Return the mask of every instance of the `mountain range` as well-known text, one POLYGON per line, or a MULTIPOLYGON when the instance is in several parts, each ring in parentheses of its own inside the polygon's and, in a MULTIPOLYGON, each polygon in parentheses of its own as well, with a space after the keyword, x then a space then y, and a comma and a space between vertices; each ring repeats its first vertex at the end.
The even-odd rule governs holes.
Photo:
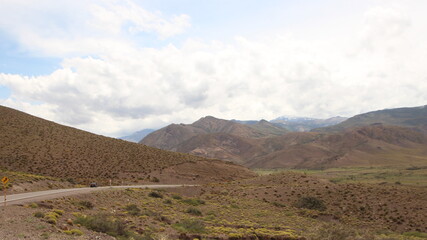
POLYGON ((338 124, 348 119, 344 117, 339 117, 339 116, 326 119, 307 118, 303 117, 289 117, 283 116, 270 121, 272 123, 293 132, 306 132, 311 130, 317 128, 325 127, 338 124))
MULTIPOLYGON (((293 131, 304 132, 309 131, 316 128, 325 127, 337 124, 347 119, 347 118, 338 116, 326 119, 321 119, 302 117, 297 117, 284 116, 276 118, 270 121, 264 120, 259 121, 255 120, 237 120, 233 119, 232 122, 234 122, 246 125, 250 125, 253 127, 257 127, 261 122, 265 124, 265 122, 271 122, 274 126, 282 128, 289 131, 293 131)), ((155 131, 155 129, 143 129, 132 134, 128 136, 118 138, 121 139, 133 142, 139 142, 146 136, 151 133, 155 131)), ((279 132, 284 130, 278 130, 279 132)))
MULTIPOLYGON (((150 134, 139 143, 154 147, 206 157, 227 160, 252 168, 280 168, 284 167, 303 168, 321 168, 345 166, 374 166, 415 164, 413 165, 427 164, 427 148, 425 130, 427 113, 424 107, 415 107, 417 108, 391 109, 361 114, 328 128, 321 128, 307 132, 290 132, 273 123, 262 120, 258 122, 254 121, 230 121, 209 117, 202 118, 192 124, 172 124, 150 134)), ((310 122, 314 119, 305 119, 310 122)))

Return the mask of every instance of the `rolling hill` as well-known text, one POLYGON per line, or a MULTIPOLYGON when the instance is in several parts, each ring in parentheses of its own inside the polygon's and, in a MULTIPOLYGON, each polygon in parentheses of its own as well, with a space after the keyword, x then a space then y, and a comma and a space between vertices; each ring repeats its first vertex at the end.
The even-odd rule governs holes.
POLYGON ((407 108, 401 108, 380 110, 357 115, 346 120, 336 125, 322 128, 313 129, 312 132, 334 132, 341 131, 345 129, 355 127, 366 126, 371 124, 380 123, 387 125, 391 125, 414 128, 418 130, 423 131, 427 134, 427 105, 423 106, 407 108))
POLYGON ((84 182, 94 179, 111 179, 119 181, 125 180, 134 182, 148 180, 154 177, 159 181, 174 179, 178 182, 206 182, 220 180, 229 180, 253 176, 252 172, 242 167, 217 160, 212 160, 181 153, 170 152, 134 143, 102 136, 58 124, 6 107, 0 106, 0 167, 9 170, 27 172, 63 178, 72 178, 84 182), (187 172, 173 171, 183 167, 187 172))

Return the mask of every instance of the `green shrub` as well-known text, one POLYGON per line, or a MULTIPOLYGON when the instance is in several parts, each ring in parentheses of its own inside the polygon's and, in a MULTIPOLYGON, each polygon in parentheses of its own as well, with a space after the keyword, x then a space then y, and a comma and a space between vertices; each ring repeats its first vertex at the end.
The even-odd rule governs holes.
POLYGON ((183 198, 179 195, 172 195, 172 198, 177 200, 181 200, 183 198))
POLYGON ((34 215, 36 218, 44 218, 45 214, 41 212, 35 212, 34 215))
POLYGON ((110 216, 103 214, 97 214, 99 215, 91 216, 78 216, 74 222, 75 224, 79 224, 91 230, 98 232, 106 233, 107 234, 116 237, 123 236, 128 238, 129 234, 126 230, 126 226, 124 222, 117 219, 115 220, 111 219, 110 216))
POLYGON ((125 222, 119 219, 114 219, 111 215, 103 214, 98 214, 93 216, 89 216, 81 215, 76 214, 76 219, 74 222, 75 224, 79 224, 93 231, 105 233, 116 238, 120 240, 130 239, 137 240, 151 240, 153 239, 149 233, 145 232, 143 236, 141 236, 133 232, 127 230, 125 222))
POLYGON ((323 201, 315 197, 302 197, 295 203, 295 207, 302 208, 310 209, 315 210, 322 211, 326 210, 326 207, 323 201))
POLYGON ((133 204, 129 205, 128 204, 125 208, 125 209, 130 215, 137 216, 141 214, 141 210, 139 209, 137 205, 133 204))
POLYGON ((148 194, 149 197, 158 198, 163 198, 163 194, 162 196, 159 192, 153 191, 148 194))
POLYGON ((38 204, 36 203, 32 203, 29 205, 27 205, 31 208, 38 208, 38 204))
POLYGON ((68 230, 64 231, 65 234, 72 235, 80 236, 84 234, 83 233, 81 230, 77 229, 70 229, 72 230, 68 230))
POLYGON ((49 223, 55 225, 56 225, 58 217, 61 216, 57 213, 52 211, 53 212, 48 212, 48 213, 44 215, 45 220, 49 223))
POLYGON ((203 213, 199 210, 193 207, 191 207, 187 209, 186 212, 186 213, 197 216, 201 216, 202 214, 203 213))
POLYGON ((172 201, 170 199, 168 199, 162 202, 165 204, 172 204, 172 201))
POLYGON ((57 213, 59 215, 63 215, 64 214, 64 210, 54 209, 53 208, 53 212, 57 213))
POLYGON ((185 199, 183 200, 182 201, 182 202, 188 204, 188 205, 197 206, 205 204, 205 201, 200 199, 185 199))
POLYGON ((173 225, 173 227, 177 230, 181 232, 196 233, 205 233, 206 231, 205 227, 202 221, 195 219, 186 219, 182 221, 173 225))

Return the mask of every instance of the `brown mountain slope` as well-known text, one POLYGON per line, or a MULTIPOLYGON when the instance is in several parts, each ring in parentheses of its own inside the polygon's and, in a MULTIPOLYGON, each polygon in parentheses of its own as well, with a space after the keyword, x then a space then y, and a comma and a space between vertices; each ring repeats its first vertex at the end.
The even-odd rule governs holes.
POLYGON ((344 132, 331 134, 311 133, 309 135, 301 132, 298 136, 286 135, 280 137, 268 139, 262 146, 275 146, 276 149, 265 155, 253 158, 244 165, 255 168, 274 168, 285 167, 308 168, 320 168, 350 166, 374 166, 420 164, 427 164, 427 139, 426 135, 408 128, 376 124, 374 125, 351 129, 344 132))
POLYGON ((427 105, 424 106, 381 110, 360 114, 346 120, 336 125, 328 127, 313 129, 312 132, 332 132, 341 131, 345 129, 350 128, 371 125, 371 124, 380 123, 388 125, 392 125, 415 128, 415 129, 423 131, 427 134, 427 105))
POLYGON ((219 133, 231 134, 238 137, 249 138, 258 138, 281 135, 287 132, 287 130, 276 126, 264 120, 252 125, 246 125, 231 121, 219 119, 209 116, 207 116, 191 124, 172 124, 164 128, 158 130, 150 134, 140 141, 141 144, 167 150, 177 151, 179 145, 195 136, 206 134, 219 133))
POLYGON ((193 155, 202 156, 212 158, 227 160, 240 164, 245 164, 247 159, 251 158, 257 154, 263 151, 263 150, 258 144, 257 140, 255 139, 240 137, 235 135, 223 133, 214 133, 210 134, 204 134, 198 135, 178 145, 176 149, 178 152, 189 153, 193 155))
POLYGON ((379 124, 351 129, 343 132, 333 133, 295 132, 273 137, 261 138, 246 138, 224 133, 204 134, 198 135, 183 142, 176 147, 177 151, 205 157, 222 159, 238 163, 251 168, 320 168, 350 166, 377 166, 406 165, 410 164, 421 165, 427 165, 427 143, 426 136, 422 133, 408 128, 393 126, 386 126, 379 124))
MULTIPOLYGON (((112 179, 139 180, 146 179, 151 172, 171 171, 182 164, 193 165, 194 169, 187 167, 188 173, 198 172, 198 166, 209 166, 215 174, 208 176, 201 175, 186 180, 190 182, 206 178, 210 178, 214 175, 218 175, 215 169, 219 170, 230 167, 229 163, 215 161, 210 164, 211 160, 180 153, 169 152, 138 144, 101 136, 61 125, 8 108, 0 106, 0 167, 15 171, 21 171, 58 177, 82 179, 112 179), (199 164, 198 161, 204 161, 204 164, 199 164)), ((243 167, 233 166, 233 176, 237 178, 253 176, 253 173, 243 167)), ((216 179, 223 179, 219 175, 216 179)))

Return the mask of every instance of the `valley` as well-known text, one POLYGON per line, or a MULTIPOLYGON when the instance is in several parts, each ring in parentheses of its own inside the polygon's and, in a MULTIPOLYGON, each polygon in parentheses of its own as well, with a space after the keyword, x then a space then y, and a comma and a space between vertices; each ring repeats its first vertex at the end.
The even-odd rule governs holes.
MULTIPOLYGON (((164 239, 264 239, 299 240, 348 239, 398 240, 403 239, 421 240, 427 238, 427 138, 420 120, 413 121, 405 114, 405 124, 389 124, 383 117, 340 129, 303 132, 293 132, 265 120, 247 123, 205 117, 192 124, 174 124, 151 133, 138 144, 97 135, 61 125, 1 106, 0 176, 8 176, 12 180, 5 186, 10 194, 59 189, 76 189, 79 193, 71 195, 59 195, 52 199, 31 200, 1 208, 2 218, 10 220, 0 222, 0 235, 5 239, 107 239, 131 240, 164 239), (101 186, 108 186, 111 181, 112 186, 125 185, 117 189, 105 188, 89 189, 89 183, 95 182, 101 186), (155 185, 189 184, 194 185, 158 189, 155 185), (132 187, 146 183, 154 189, 132 187)), ((353 117, 339 124, 346 126, 346 121, 355 122, 353 117)), ((422 119, 422 115, 416 114, 416 119, 422 119)))

